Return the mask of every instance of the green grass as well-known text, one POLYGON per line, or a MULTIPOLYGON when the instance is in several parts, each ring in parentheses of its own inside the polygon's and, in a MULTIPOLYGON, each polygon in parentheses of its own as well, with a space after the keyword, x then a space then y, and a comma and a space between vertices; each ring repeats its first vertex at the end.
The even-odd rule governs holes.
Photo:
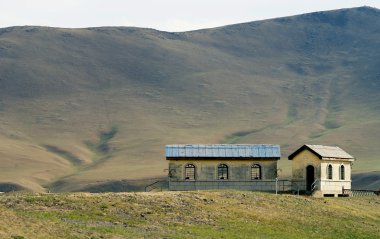
POLYGON ((198 192, 127 193, 87 194, 82 193, 68 194, 5 194, 0 196, 0 237, 5 238, 17 235, 29 238, 138 238, 144 237, 153 238, 338 238, 377 238, 380 224, 379 197, 361 198, 314 198, 298 196, 236 191, 206 191, 198 192))

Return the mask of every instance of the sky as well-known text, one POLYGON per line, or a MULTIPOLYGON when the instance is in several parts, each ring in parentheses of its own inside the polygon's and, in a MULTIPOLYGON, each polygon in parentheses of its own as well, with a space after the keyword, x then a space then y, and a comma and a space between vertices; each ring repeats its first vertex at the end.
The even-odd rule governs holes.
POLYGON ((294 15, 311 12, 353 7, 368 6, 380 8, 380 0, 361 1, 357 0, 0 0, 0 28, 12 26, 32 25, 71 28, 77 28, 107 26, 129 26, 149 28, 165 31, 177 32, 208 28, 258 20, 294 15))

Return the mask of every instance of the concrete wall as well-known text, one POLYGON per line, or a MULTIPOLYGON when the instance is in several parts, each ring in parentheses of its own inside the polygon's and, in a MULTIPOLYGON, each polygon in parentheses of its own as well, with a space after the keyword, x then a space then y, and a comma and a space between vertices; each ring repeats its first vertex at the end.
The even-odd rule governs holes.
MULTIPOLYGON (((250 190, 253 191, 261 191, 274 192, 276 189, 276 180, 265 180, 243 181, 220 180, 208 181, 187 181, 183 180, 181 181, 169 181, 169 189, 173 191, 199 190, 222 189, 250 190)), ((278 192, 288 191, 292 190, 291 189, 291 181, 278 181, 278 192)))
POLYGON ((193 158, 187 158, 185 159, 170 159, 169 166, 169 190, 190 190, 213 189, 224 188, 246 190, 255 190, 268 191, 275 190, 273 182, 276 177, 277 167, 277 159, 251 159, 231 158, 232 159, 225 158, 213 159, 193 158), (261 172, 262 180, 251 180, 251 166, 258 163, 261 167, 261 172), (195 165, 195 180, 185 180, 185 167, 187 164, 191 164, 195 165), (225 163, 228 167, 228 180, 218 180, 218 166, 225 163), (259 184, 252 184, 251 181, 263 181, 259 184), (261 185, 265 180, 269 180, 267 185, 261 185))
POLYGON ((351 162, 334 160, 322 160, 321 165, 321 178, 322 180, 326 179, 327 181, 327 168, 330 163, 332 166, 333 178, 331 179, 337 181, 340 180, 340 167, 342 164, 345 168, 345 180, 347 181, 351 181, 351 162))
POLYGON ((336 196, 343 193, 342 189, 351 189, 351 181, 344 181, 326 180, 322 180, 320 185, 321 189, 320 190, 323 195, 326 194, 333 194, 336 196))
POLYGON ((222 159, 209 160, 209 159, 190 158, 185 160, 180 159, 176 160, 170 160, 169 165, 169 174, 170 179, 175 180, 184 180, 185 178, 184 172, 186 164, 192 164, 196 166, 195 173, 196 171, 195 179, 201 181, 207 181, 218 180, 217 175, 218 165, 222 164, 226 164, 229 168, 228 172, 229 180, 244 181, 251 181, 251 166, 254 164, 258 164, 261 166, 262 174, 262 179, 275 179, 277 170, 277 160, 253 160, 231 159, 229 160, 224 158, 222 159))
POLYGON ((342 188, 347 189, 351 189, 351 163, 346 161, 330 160, 322 160, 321 163, 321 180, 320 187, 322 194, 333 194, 335 195, 342 194, 342 188), (340 166, 344 164, 345 170, 345 180, 340 180, 340 166), (328 165, 332 165, 332 171, 333 175, 332 179, 327 179, 327 169, 328 165))

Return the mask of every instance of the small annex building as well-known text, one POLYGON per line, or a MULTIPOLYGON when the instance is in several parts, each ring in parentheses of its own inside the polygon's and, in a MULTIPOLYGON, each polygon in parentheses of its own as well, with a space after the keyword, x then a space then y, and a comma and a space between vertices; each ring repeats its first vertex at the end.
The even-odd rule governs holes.
POLYGON ((311 145, 303 145, 287 158, 292 161, 292 186, 293 190, 298 190, 316 194, 315 196, 344 196, 343 189, 351 189, 351 169, 354 159, 355 158, 340 148, 335 146, 311 145))
POLYGON ((184 145, 166 145, 166 158, 169 162, 169 190, 192 190, 225 189, 251 190, 260 191, 274 191, 276 182, 277 172, 277 161, 281 158, 280 145, 256 144, 214 144, 208 145, 190 144, 184 145))

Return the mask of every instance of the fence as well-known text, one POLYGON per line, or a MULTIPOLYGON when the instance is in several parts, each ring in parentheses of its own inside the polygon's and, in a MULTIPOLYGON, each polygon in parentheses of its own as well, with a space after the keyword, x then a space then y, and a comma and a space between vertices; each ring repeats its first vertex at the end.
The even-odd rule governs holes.
POLYGON ((168 189, 169 185, 168 187, 168 181, 166 180, 159 180, 161 181, 157 181, 146 186, 145 187, 145 192, 156 191, 162 191, 166 189, 168 189))
POLYGON ((376 195, 378 196, 380 195, 380 191, 366 190, 347 189, 343 189, 343 195, 347 195, 348 196, 353 197, 376 196, 376 195))
POLYGON ((277 187, 278 193, 287 193, 291 192, 292 183, 288 180, 278 180, 276 183, 276 180, 268 180, 246 181, 219 180, 205 181, 199 181, 181 180, 175 181, 171 180, 169 183, 169 190, 179 191, 194 190, 201 190, 224 189, 235 189, 239 190, 260 191, 268 191, 275 192, 277 187))

